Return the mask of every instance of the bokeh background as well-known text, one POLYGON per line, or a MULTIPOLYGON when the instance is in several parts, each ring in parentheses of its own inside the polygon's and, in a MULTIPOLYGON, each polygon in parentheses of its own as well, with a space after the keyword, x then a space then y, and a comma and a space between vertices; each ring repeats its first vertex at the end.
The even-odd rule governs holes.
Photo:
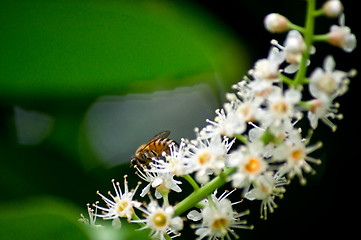
MULTIPOLYGON (((138 146, 162 130, 171 130, 171 138, 178 141, 183 137, 192 139, 194 127, 203 127, 207 118, 212 119, 216 108, 220 107, 230 86, 242 78, 254 61, 267 55, 270 40, 274 38, 282 42, 285 34, 273 35, 264 30, 263 17, 270 12, 280 12, 297 24, 303 25, 306 0, 285 1, 171 1, 55 0, 1 1, 0 14, 0 216, 0 239, 134 239, 145 235, 126 225, 119 231, 104 230, 96 236, 77 222, 81 212, 86 215, 86 204, 101 200, 95 193, 97 189, 104 193, 112 189, 110 179, 122 180, 124 174, 128 174, 131 187, 135 187, 137 180, 129 166, 129 159, 138 146)), ((245 202, 239 205, 239 211, 249 208, 252 212, 247 221, 255 226, 254 231, 238 231, 241 238, 257 238, 275 236, 279 239, 294 237, 322 236, 329 233, 349 231, 357 206, 358 175, 360 135, 358 114, 360 107, 358 77, 352 80, 349 92, 339 100, 344 118, 338 125, 337 133, 332 133, 327 127, 321 126, 314 135, 314 141, 323 140, 324 148, 315 154, 323 160, 323 165, 315 167, 317 175, 307 177, 308 185, 300 186, 297 180, 289 186, 284 198, 277 201, 279 208, 265 221, 259 219, 259 202, 245 202)), ((317 44, 317 53, 311 62, 320 65, 326 55, 331 53, 336 59, 338 70, 359 69, 359 49, 350 54, 324 44, 317 44)), ((356 1, 343 1, 346 15, 346 23, 358 37, 359 31, 356 1)), ((337 20, 320 18, 317 22, 316 32, 326 32, 331 24, 336 24, 337 20)), ((184 185, 184 194, 190 193, 189 187, 184 185)), ((192 236, 185 231, 181 237, 192 236)), ((233 193, 234 201, 240 196, 233 193)))

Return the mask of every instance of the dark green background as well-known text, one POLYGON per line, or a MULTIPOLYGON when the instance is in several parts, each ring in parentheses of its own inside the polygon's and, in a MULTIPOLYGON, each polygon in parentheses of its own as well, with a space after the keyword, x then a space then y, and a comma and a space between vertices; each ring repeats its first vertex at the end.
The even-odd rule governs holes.
MULTIPOLYGON (((282 42, 285 35, 271 35, 263 29, 263 17, 270 12, 279 12, 286 15, 297 24, 302 24, 306 1, 228 1, 224 2, 192 1, 187 2, 145 1, 1 1, 0 16, 0 173, 0 229, 1 239, 90 239, 91 234, 76 222, 80 213, 86 213, 85 203, 101 200, 94 194, 98 189, 105 193, 111 189, 110 179, 114 178, 122 182, 123 174, 129 174, 131 188, 138 180, 132 174, 128 164, 120 165, 109 164, 96 153, 90 144, 86 118, 89 110, 100 96, 126 96, 130 94, 149 94, 155 91, 167 91, 201 84, 207 86, 212 92, 203 98, 208 99, 212 110, 190 116, 193 120, 183 126, 183 120, 173 123, 183 127, 170 130, 177 141, 182 137, 192 138, 192 129, 203 124, 206 118, 213 118, 213 110, 221 105, 225 92, 246 73, 254 61, 267 55, 271 38, 276 38, 282 42), (20 144, 17 135, 19 128, 14 115, 15 109, 38 112, 50 116, 53 122, 44 139, 35 145, 20 144)), ((323 160, 322 166, 316 166, 317 176, 307 176, 308 184, 302 188, 296 180, 289 187, 284 199, 278 200, 279 208, 265 221, 259 220, 259 202, 246 202, 239 205, 239 211, 250 207, 249 223, 256 225, 254 231, 239 231, 241 238, 258 238, 268 236, 276 236, 281 239, 297 236, 321 235, 328 233, 348 231, 351 219, 346 216, 353 215, 356 208, 357 174, 359 124, 356 115, 360 102, 357 98, 357 79, 353 79, 349 93, 340 99, 341 111, 345 117, 334 134, 327 128, 322 126, 315 134, 314 139, 324 141, 324 149, 315 154, 323 160)), ((358 52, 347 54, 338 49, 319 43, 313 63, 320 64, 327 53, 334 55, 339 69, 346 70, 359 67, 358 52)), ((133 149, 156 133, 157 129, 150 129, 145 135, 143 125, 172 126, 161 116, 149 117, 149 113, 133 121, 141 124, 131 124, 123 126, 135 135, 133 149)), ((123 227, 121 233, 106 230, 95 239, 130 239, 139 237, 131 234, 141 234, 123 227)), ((356 10, 351 1, 344 1, 347 25, 358 35, 356 10)), ((321 20, 317 31, 324 33, 335 20, 321 20)), ((114 136, 115 141, 130 142, 131 135, 114 136)), ((119 157, 119 163, 128 159, 130 154, 121 153, 119 157)), ((175 110, 188 113, 186 105, 175 110)), ((167 111, 173 107, 158 106, 167 111)), ((233 194, 234 201, 238 198, 238 194, 233 194)), ((32 124, 25 129, 31 131, 32 124)), ((185 186, 184 193, 190 189, 185 186)))

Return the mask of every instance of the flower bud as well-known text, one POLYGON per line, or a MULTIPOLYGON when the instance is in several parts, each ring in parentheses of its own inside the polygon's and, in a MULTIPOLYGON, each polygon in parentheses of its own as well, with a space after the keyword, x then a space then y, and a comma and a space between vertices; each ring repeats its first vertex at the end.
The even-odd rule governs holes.
POLYGON ((325 16, 332 18, 338 17, 343 11, 343 7, 342 3, 338 0, 330 0, 326 2, 325 2, 322 7, 323 12, 325 16))
POLYGON ((330 31, 329 34, 329 43, 333 45, 341 48, 345 51, 348 52, 352 52, 356 46, 357 42, 355 35, 351 33, 351 31, 349 27, 343 26, 334 26, 336 25, 332 26, 330 31))
POLYGON ((269 14, 265 17, 264 22, 265 27, 269 32, 274 33, 281 33, 287 31, 289 28, 289 20, 285 17, 284 16, 277 13, 273 13, 269 14))

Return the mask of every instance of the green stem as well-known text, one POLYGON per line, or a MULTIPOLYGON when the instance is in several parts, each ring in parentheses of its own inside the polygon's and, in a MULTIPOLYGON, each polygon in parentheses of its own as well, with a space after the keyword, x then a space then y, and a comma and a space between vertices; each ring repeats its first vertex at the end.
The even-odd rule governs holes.
POLYGON ((298 31, 302 33, 306 32, 304 31, 306 30, 302 27, 292 23, 293 22, 289 22, 288 25, 289 29, 293 29, 298 31))
POLYGON ((294 81, 290 78, 282 74, 279 74, 279 75, 283 82, 289 85, 293 85, 294 83, 294 81))
POLYGON ((160 193, 162 194, 163 202, 164 207, 165 206, 169 205, 168 194, 169 193, 160 193))
POLYGON ((195 190, 199 189, 199 186, 198 185, 190 175, 186 175, 182 177, 189 182, 193 188, 195 190))
POLYGON ((179 203, 175 205, 175 210, 174 215, 179 215, 183 213, 194 206, 201 200, 211 194, 215 189, 219 188, 225 184, 226 182, 227 184, 227 179, 228 175, 232 174, 236 169, 237 168, 229 168, 224 170, 221 174, 213 179, 208 183, 201 188, 200 188, 196 190, 191 194, 179 203))
POLYGON ((315 10, 315 0, 308 0, 307 11, 306 17, 305 28, 304 38, 306 46, 306 50, 304 51, 302 59, 300 64, 300 68, 296 76, 295 77, 295 84, 296 86, 302 83, 302 82, 306 75, 307 65, 307 61, 309 58, 310 47, 311 47, 314 34, 314 22, 315 18, 314 14, 315 10))
POLYGON ((330 36, 329 35, 327 32, 326 34, 324 34, 314 35, 312 40, 314 41, 325 42, 329 41, 330 36))
POLYGON ((238 140, 245 144, 248 144, 247 136, 244 136, 239 134, 235 136, 238 140))
POLYGON ((313 13, 313 16, 316 17, 324 15, 324 12, 322 8, 317 10, 316 9, 313 13))
MULTIPOLYGON (((136 220, 140 220, 140 219, 135 212, 133 212, 132 219, 136 220)), ((143 222, 138 222, 136 223, 142 227, 146 226, 147 225, 143 222)))

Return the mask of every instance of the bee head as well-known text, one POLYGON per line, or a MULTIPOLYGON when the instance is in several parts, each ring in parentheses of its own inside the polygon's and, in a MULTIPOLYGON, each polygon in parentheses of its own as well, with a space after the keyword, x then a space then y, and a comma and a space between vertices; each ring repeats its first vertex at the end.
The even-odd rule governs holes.
POLYGON ((132 157, 130 163, 131 161, 131 167, 135 167, 137 165, 137 161, 138 159, 134 156, 132 157))

